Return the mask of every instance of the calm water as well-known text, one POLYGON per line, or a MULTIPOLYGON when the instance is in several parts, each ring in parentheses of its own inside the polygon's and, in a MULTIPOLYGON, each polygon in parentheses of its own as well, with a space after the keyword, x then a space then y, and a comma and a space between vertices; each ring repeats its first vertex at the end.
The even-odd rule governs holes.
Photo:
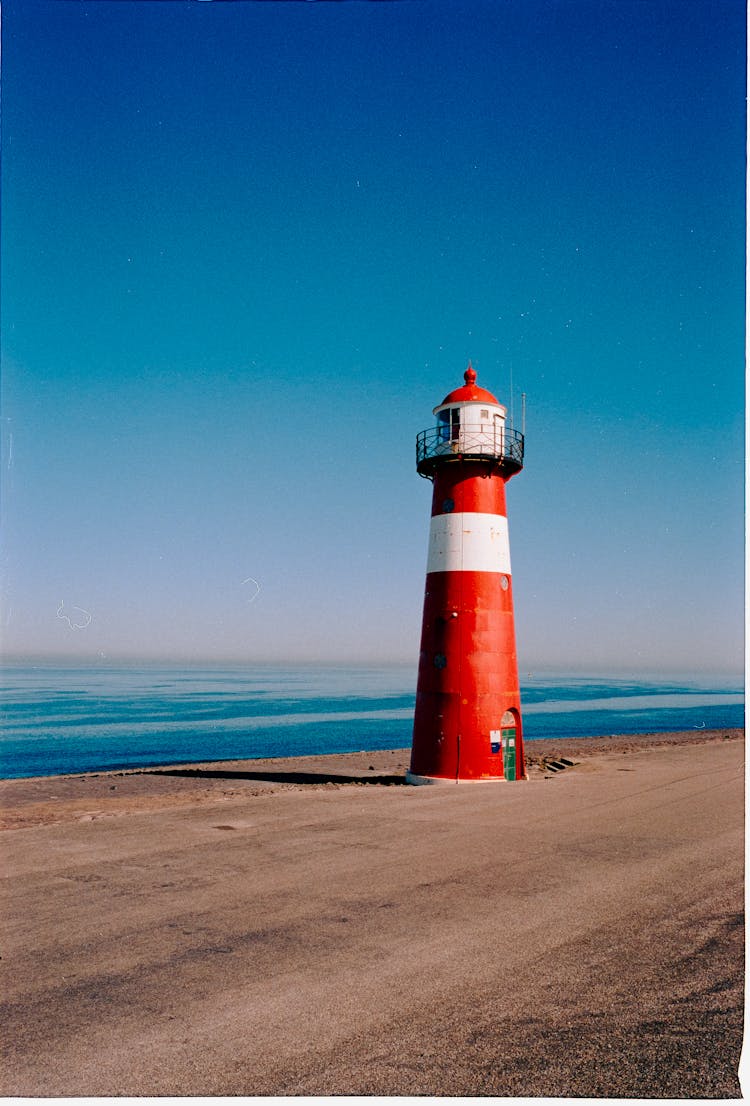
MULTIPOLYGON (((242 668, 110 667, 92 668, 7 666, 1 674, 0 776, 8 778, 182 762, 302 755, 404 747, 410 745, 416 675, 413 667, 355 668, 242 668)), ((743 726, 743 697, 741 679, 665 682, 535 675, 522 679, 522 704, 526 739, 743 726)))

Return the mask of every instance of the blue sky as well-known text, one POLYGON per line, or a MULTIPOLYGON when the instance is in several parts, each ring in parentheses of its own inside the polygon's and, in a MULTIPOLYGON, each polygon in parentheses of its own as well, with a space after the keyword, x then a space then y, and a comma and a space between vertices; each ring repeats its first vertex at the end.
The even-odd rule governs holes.
POLYGON ((528 396, 526 469, 508 487, 519 659, 523 672, 549 666, 586 671, 739 670, 742 665, 745 88, 744 6, 737 0, 533 0, 365 3, 6 0, 3 6, 3 180, 2 221, 4 596, 2 631, 7 655, 188 660, 417 662, 431 489, 414 471, 414 439, 472 359, 481 384, 519 412, 521 391, 528 396))

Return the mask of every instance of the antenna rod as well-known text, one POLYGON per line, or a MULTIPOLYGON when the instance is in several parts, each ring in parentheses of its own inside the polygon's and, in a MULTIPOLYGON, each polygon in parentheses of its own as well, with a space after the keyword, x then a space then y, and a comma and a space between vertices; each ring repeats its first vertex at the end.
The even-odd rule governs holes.
POLYGON ((510 419, 511 428, 514 424, 514 411, 513 388, 513 371, 512 360, 510 363, 510 419))

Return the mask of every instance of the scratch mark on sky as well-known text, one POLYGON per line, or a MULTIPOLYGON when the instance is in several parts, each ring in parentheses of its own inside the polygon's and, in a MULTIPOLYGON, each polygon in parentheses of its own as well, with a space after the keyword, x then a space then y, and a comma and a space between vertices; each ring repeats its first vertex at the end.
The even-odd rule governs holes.
POLYGON ((252 603, 257 597, 260 594, 261 586, 258 581, 251 577, 249 577, 241 582, 243 586, 246 584, 251 583, 255 585, 256 589, 254 593, 247 601, 248 604, 252 603))
POLYGON ((70 629, 74 631, 85 628, 92 622, 92 615, 84 609, 74 605, 71 609, 79 612, 85 617, 86 621, 81 623, 75 622, 67 615, 63 613, 64 599, 60 604, 57 610, 57 617, 67 622, 70 629))

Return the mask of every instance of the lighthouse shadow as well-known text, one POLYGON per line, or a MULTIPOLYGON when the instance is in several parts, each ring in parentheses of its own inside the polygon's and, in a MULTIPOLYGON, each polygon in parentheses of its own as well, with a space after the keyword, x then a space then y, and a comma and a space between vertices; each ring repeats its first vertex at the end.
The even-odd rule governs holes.
POLYGON ((356 784, 390 786, 407 784, 405 774, 380 773, 375 771, 368 771, 356 774, 346 774, 326 772, 309 772, 294 770, 257 771, 211 768, 165 768, 163 769, 146 769, 143 774, 208 779, 243 780, 270 783, 284 783, 301 785, 342 784, 356 784))

